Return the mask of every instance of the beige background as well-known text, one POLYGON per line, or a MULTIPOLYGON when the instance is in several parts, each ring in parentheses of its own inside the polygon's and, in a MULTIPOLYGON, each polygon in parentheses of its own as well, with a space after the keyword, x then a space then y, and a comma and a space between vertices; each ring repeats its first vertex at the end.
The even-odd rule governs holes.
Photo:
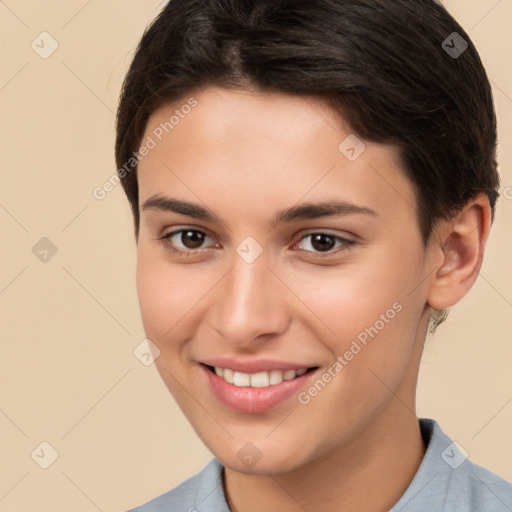
MULTIPOLYGON (((164 492, 201 469, 211 457, 164 388, 153 365, 145 367, 132 352, 144 338, 135 289, 135 251, 129 207, 120 185, 99 202, 91 193, 113 174, 114 114, 120 86, 134 48, 146 26, 164 3, 154 0, 80 0, 42 1, 6 0, 0 2, 1 69, 0 73, 1 159, 0 216, 2 239, 0 274, 1 339, 0 372, 0 511, 105 512, 125 510, 164 492), (30 46, 46 30, 60 45, 48 59, 41 58, 30 46), (31 250, 45 236, 57 247, 57 254, 42 263, 31 250), (50 461, 51 449, 38 446, 45 440, 58 452, 58 459, 46 470, 37 464, 50 461)), ((512 389, 511 362, 512 277, 511 273, 512 225, 512 132, 512 79, 510 61, 512 46, 512 0, 450 0, 446 5, 469 33, 478 48, 493 84, 499 122, 502 189, 509 196, 500 200, 483 270, 472 292, 451 312, 449 320, 427 344, 421 369, 418 396, 418 415, 436 418, 447 433, 467 450, 471 459, 512 481, 512 389)))

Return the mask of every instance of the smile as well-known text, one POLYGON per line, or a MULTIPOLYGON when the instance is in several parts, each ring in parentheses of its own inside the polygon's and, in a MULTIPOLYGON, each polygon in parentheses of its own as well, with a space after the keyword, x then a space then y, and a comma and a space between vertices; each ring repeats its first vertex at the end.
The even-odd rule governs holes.
POLYGON ((319 367, 281 370, 275 369, 253 373, 247 373, 224 367, 199 364, 207 383, 207 387, 212 393, 223 405, 240 412, 253 413, 263 413, 277 406, 298 393, 305 386, 307 381, 315 374, 319 367))
POLYGON ((280 384, 281 382, 291 380, 304 374, 309 370, 307 368, 303 368, 295 370, 277 370, 263 371, 251 374, 237 371, 227 368, 223 368, 215 366, 214 371, 216 375, 224 379, 225 382, 240 387, 250 387, 261 388, 280 384))

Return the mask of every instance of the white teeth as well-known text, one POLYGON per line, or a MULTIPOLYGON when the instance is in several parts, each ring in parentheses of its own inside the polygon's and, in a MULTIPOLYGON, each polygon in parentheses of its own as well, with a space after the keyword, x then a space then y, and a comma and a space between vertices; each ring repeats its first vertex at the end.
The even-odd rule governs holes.
POLYGON ((233 384, 240 387, 245 387, 250 386, 250 374, 238 372, 234 372, 233 384))
POLYGON ((288 370, 283 373, 283 380, 290 380, 294 378, 295 378, 296 374, 295 370, 288 370))
POLYGON ((226 382, 233 384, 234 380, 234 373, 232 370, 228 369, 223 369, 224 374, 223 377, 226 382))
POLYGON ((250 375, 250 383, 251 387, 266 387, 270 385, 269 382, 269 376, 268 372, 265 371, 253 374, 250 375))
POLYGON ((283 380, 283 372, 279 370, 273 370, 269 372, 269 381, 270 385, 275 385, 281 383, 283 380))
POLYGON ((307 372, 307 368, 302 368, 298 370, 285 370, 287 371, 278 370, 264 371, 252 374, 242 372, 234 371, 228 368, 214 367, 215 374, 222 378, 227 382, 235 385, 239 387, 254 387, 261 388, 279 384, 284 381, 293 379, 305 374, 307 372))

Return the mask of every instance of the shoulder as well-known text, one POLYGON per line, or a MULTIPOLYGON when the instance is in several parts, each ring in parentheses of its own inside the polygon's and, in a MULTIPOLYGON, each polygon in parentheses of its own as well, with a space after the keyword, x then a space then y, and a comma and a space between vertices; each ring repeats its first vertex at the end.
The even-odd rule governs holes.
POLYGON ((463 494, 466 498, 468 510, 475 511, 495 511, 512 512, 512 483, 507 481, 483 467, 476 464, 468 460, 464 471, 454 479, 454 486, 458 486, 459 494, 463 494))
POLYGON ((436 421, 428 418, 419 419, 422 434, 427 446, 424 458, 412 482, 398 503, 389 512, 420 512, 434 510, 465 512, 512 512, 512 483, 508 482, 485 468, 470 461, 462 448, 443 432, 436 421))
POLYGON ((220 512, 229 512, 225 500, 223 488, 223 465, 214 457, 202 470, 169 491, 140 506, 127 512, 167 512, 171 510, 181 510, 184 512, 211 511, 220 512))

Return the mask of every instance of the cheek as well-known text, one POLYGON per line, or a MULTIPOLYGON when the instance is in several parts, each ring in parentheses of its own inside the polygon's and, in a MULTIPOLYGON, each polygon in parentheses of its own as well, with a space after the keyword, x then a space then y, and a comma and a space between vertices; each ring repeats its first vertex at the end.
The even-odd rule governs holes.
POLYGON ((188 329, 186 320, 198 301, 197 294, 197 287, 190 284, 192 276, 172 265, 153 249, 144 246, 139 244, 137 252, 137 262, 136 277, 137 291, 142 320, 146 337, 156 344, 161 352, 155 361, 155 365, 163 381, 181 408, 187 404, 187 396, 182 396, 184 385, 186 381, 187 355, 183 348, 192 334, 188 329))
POLYGON ((167 341, 176 337, 176 332, 179 328, 179 322, 198 300, 196 287, 191 286, 190 280, 191 276, 171 265, 154 250, 139 245, 137 255, 136 286, 142 319, 146 335, 156 343, 161 350, 167 350, 171 344, 167 341))
POLYGON ((397 257, 388 253, 385 257, 382 253, 370 261, 355 262, 345 266, 309 270, 301 272, 291 271, 286 275, 285 280, 305 305, 303 319, 311 317, 311 325, 316 325, 315 329, 331 346, 332 351, 339 353, 353 340, 359 338, 362 342, 368 335, 367 330, 375 326, 379 332, 391 331, 394 324, 400 323, 402 314, 397 311, 402 310, 410 302, 412 297, 409 293, 414 286, 418 270, 402 262, 394 267, 391 259, 397 257), (307 309, 314 313, 314 316, 307 314, 307 309))
MULTIPOLYGON (((333 282, 326 282, 323 291, 302 295, 321 320, 315 322, 317 336, 328 349, 333 361, 341 359, 346 385, 357 387, 370 385, 376 380, 370 369, 395 382, 406 369, 410 358, 415 339, 415 322, 410 319, 418 314, 420 308, 407 297, 405 292, 392 284, 383 280, 379 283, 372 280, 359 280, 357 275, 352 275, 338 281, 338 286, 333 286, 333 282)), ((316 282, 321 285, 321 281, 316 282)))
POLYGON ((304 274, 294 278, 297 295, 317 315, 310 320, 317 336, 328 349, 334 362, 341 356, 343 367, 332 388, 347 400, 347 410, 357 411, 361 403, 361 396, 374 397, 376 403, 389 393, 387 386, 391 389, 397 388, 408 369, 417 337, 418 324, 424 309, 424 298, 419 288, 411 293, 417 286, 424 272, 421 257, 412 250, 397 246, 379 251, 363 262, 323 273, 316 272, 314 276, 304 274))
MULTIPOLYGON (((341 436, 355 434, 358 428, 369 422, 392 401, 410 369, 413 358, 419 309, 418 304, 405 299, 396 287, 391 289, 392 282, 383 282, 380 290, 365 289, 364 283, 371 285, 371 281, 359 282, 356 276, 339 281, 340 286, 327 288, 325 292, 309 297, 323 322, 316 322, 317 326, 323 325, 316 332, 326 333, 324 323, 335 333, 317 335, 330 354, 332 363, 317 377, 327 384, 315 383, 301 395, 301 404, 308 402, 303 411, 306 424, 308 415, 317 418, 319 423, 333 429, 333 436, 325 436, 335 444, 341 436)), ((373 287, 379 286, 374 282, 373 287)))

